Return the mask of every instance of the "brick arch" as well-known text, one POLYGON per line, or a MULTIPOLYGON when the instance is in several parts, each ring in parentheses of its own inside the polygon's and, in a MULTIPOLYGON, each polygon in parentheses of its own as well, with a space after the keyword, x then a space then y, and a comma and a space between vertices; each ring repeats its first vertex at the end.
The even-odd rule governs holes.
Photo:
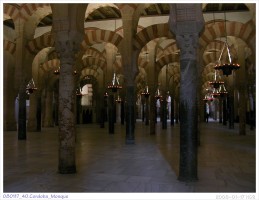
POLYGON ((161 37, 173 38, 173 36, 170 31, 169 28, 168 23, 165 23, 161 24, 156 24, 149 26, 137 33, 134 43, 134 47, 138 49, 142 49, 148 42, 154 39, 161 37))
POLYGON ((203 52, 208 44, 214 40, 215 39, 221 37, 225 37, 226 34, 227 33, 228 36, 233 36, 241 39, 245 42, 246 42, 249 47, 255 52, 255 27, 253 21, 250 20, 250 21, 245 24, 239 22, 227 21, 226 24, 226 33, 225 32, 225 22, 218 22, 212 25, 208 23, 205 27, 205 30, 201 36, 199 40, 199 42, 202 47, 203 52))
POLYGON ((7 51, 13 55, 16 50, 16 44, 10 41, 6 40, 4 40, 4 50, 7 51))
POLYGON ((97 78, 99 75, 99 74, 96 70, 88 68, 86 68, 82 70, 81 73, 80 79, 83 79, 85 76, 90 75, 96 78, 97 80, 97 78))
POLYGON ((23 19, 21 20, 27 21, 30 16, 39 8, 49 7, 51 6, 47 3, 44 4, 40 3, 38 4, 34 3, 23 3, 20 8, 18 8, 10 4, 4 4, 4 14, 8 16, 15 21, 19 19, 23 19))
POLYGON ((159 71, 166 65, 170 63, 177 62, 179 62, 179 58, 180 58, 178 54, 170 54, 166 55, 162 57, 158 60, 156 62, 156 66, 159 71))
POLYGON ((89 57, 82 59, 83 66, 86 68, 88 68, 92 66, 97 66, 101 68, 101 69, 105 69, 104 68, 106 65, 106 61, 104 61, 104 60, 92 57, 89 57))
POLYGON ((27 49, 28 49, 30 53, 35 55, 44 48, 49 47, 54 47, 54 41, 52 37, 51 32, 48 32, 34 39, 29 42, 28 41, 27 49))
POLYGON ((55 69, 59 67, 60 67, 60 60, 58 59, 51 59, 53 60, 49 60, 42 65, 41 68, 43 71, 47 72, 55 69))
POLYGON ((86 29, 85 30, 85 34, 84 39, 81 45, 83 49, 84 48, 85 49, 94 44, 104 42, 111 43, 115 45, 116 46, 118 46, 123 38, 118 34, 112 31, 100 29, 90 31, 86 29))
POLYGON ((84 52, 85 55, 90 55, 90 56, 105 60, 105 58, 103 54, 103 53, 96 49, 92 47, 88 47, 84 52))
POLYGON ((17 15, 19 18, 19 9, 14 6, 11 4, 4 4, 4 17, 5 15, 4 19, 10 19, 14 20, 16 17, 17 19, 17 15))
POLYGON ((120 10, 116 4, 110 3, 100 3, 98 4, 89 4, 85 13, 85 19, 87 19, 90 14, 96 10, 102 7, 113 7, 119 10, 117 11, 121 11, 120 10))

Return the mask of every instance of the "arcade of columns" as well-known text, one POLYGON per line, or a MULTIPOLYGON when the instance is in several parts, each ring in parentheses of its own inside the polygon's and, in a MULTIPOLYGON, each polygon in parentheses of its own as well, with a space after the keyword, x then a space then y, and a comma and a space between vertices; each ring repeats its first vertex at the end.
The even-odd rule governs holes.
MULTIPOLYGON (((204 116, 204 104, 202 100, 213 70, 211 66, 215 63, 215 56, 202 54, 213 46, 222 49, 223 43, 215 38, 225 37, 224 25, 222 21, 205 25, 201 4, 170 4, 169 23, 152 25, 142 30, 138 30, 138 24, 141 14, 148 4, 112 4, 120 10, 123 30, 115 32, 98 29, 85 29, 84 22, 86 11, 92 4, 25 4, 18 9, 7 3, 4 7, 5 17, 13 19, 15 28, 13 34, 13 40, 7 37, 8 30, 4 31, 4 127, 5 131, 17 131, 19 140, 26 140, 26 131, 40 131, 42 127, 59 125, 59 172, 63 174, 76 173, 75 155, 77 114, 80 110, 78 98, 75 94, 77 85, 83 82, 85 76, 90 75, 95 79, 94 90, 94 120, 104 128, 104 120, 102 116, 105 105, 103 94, 107 91, 107 85, 112 78, 114 69, 124 79, 123 88, 120 94, 124 100, 119 108, 125 112, 126 144, 135 144, 134 132, 137 96, 146 83, 149 87, 150 97, 147 103, 150 107, 146 123, 150 128, 150 135, 155 134, 156 119, 155 92, 159 83, 162 91, 169 91, 172 98, 172 118, 179 119, 178 114, 180 109, 181 116, 180 131, 180 155, 179 180, 186 181, 198 180, 197 169, 198 124, 204 116), (35 31, 40 20, 52 11, 53 17, 52 30, 34 39, 35 31), (30 102, 29 113, 26 117, 26 100, 28 96, 26 92, 26 86, 32 76, 38 89, 29 96, 30 102), (90 47, 98 43, 105 44, 105 55, 90 47), (14 102, 18 93, 19 109, 18 121, 16 123, 14 102), (161 43, 168 38, 174 40, 165 50, 161 52, 161 43), (60 76, 53 75, 53 71, 60 65, 60 76), (166 53, 175 51, 179 49, 181 54, 166 53), (120 53, 121 60, 117 60, 116 53, 120 53), (145 56, 139 57, 144 52, 149 52, 145 56), (76 69, 77 75, 73 74, 76 69)), ((227 34, 233 37, 236 43, 229 48, 241 65, 240 70, 227 78, 224 78, 229 94, 230 109, 229 118, 229 128, 234 128, 235 111, 239 115, 239 133, 245 135, 246 123, 246 111, 254 109, 253 105, 248 104, 249 95, 254 96, 255 90, 254 86, 255 82, 254 70, 255 62, 255 23, 252 16, 250 21, 245 24, 234 22, 227 22, 227 34)), ((113 122, 109 122, 109 134, 114 132, 113 122)), ((224 114, 219 117, 224 122, 224 114)), ((223 108, 221 99, 219 109, 223 108)), ((223 59, 227 60, 227 55, 223 55, 223 59)), ((170 123, 174 125, 174 119, 170 123)), ((165 129, 167 123, 163 123, 165 129)))

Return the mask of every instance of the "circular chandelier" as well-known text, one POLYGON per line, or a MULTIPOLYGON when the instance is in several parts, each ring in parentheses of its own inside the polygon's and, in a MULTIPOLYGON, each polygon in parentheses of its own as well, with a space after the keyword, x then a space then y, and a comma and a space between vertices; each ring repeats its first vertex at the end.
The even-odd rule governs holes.
POLYGON ((148 85, 147 84, 144 90, 141 94, 142 95, 146 97, 147 98, 148 98, 150 94, 148 89, 148 85))
POLYGON ((218 89, 220 86, 220 85, 224 84, 224 82, 219 80, 220 79, 219 74, 218 76, 216 69, 214 75, 214 80, 213 81, 209 81, 209 85, 210 85, 214 88, 218 89))
POLYGON ((222 85, 220 85, 218 92, 221 98, 223 98, 227 97, 228 92, 227 92, 225 87, 223 83, 222 85))
POLYGON ((122 87, 119 82, 118 78, 115 73, 116 72, 114 72, 112 81, 110 85, 108 85, 108 89, 111 89, 113 93, 114 92, 117 92, 117 90, 122 88, 122 87))
POLYGON ((33 77, 29 82, 26 87, 26 92, 29 96, 31 94, 36 90, 38 89, 35 87, 35 82, 34 84, 33 77))
POLYGON ((225 19, 225 36, 226 40, 222 49, 218 62, 220 64, 218 64, 213 68, 216 70, 222 70, 223 74, 224 75, 229 76, 227 75, 231 75, 233 70, 236 70, 240 68, 240 65, 236 63, 232 62, 232 60, 227 39, 226 24, 226 13, 224 13, 225 19), (229 63, 224 62, 226 63, 221 62, 221 59, 224 49, 225 51, 225 47, 226 48, 228 56, 229 63))
POLYGON ((160 91, 159 86, 160 85, 159 83, 155 94, 155 98, 158 100, 162 100, 162 95, 160 91))

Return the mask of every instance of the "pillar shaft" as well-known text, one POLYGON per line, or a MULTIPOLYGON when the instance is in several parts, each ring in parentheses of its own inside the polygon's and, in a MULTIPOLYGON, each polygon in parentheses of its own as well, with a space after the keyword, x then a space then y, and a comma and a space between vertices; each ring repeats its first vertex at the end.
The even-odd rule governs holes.
POLYGON ((180 120, 180 161, 179 180, 190 181, 197 180, 197 105, 196 101, 197 97, 197 74, 196 61, 192 60, 181 60, 181 66, 180 101, 180 113, 181 111, 180 120))
POLYGON ((56 32, 56 48, 60 56, 60 63, 59 88, 59 150, 59 163, 58 170, 59 168, 59 173, 63 174, 76 173, 75 150, 75 140, 76 136, 75 121, 75 100, 76 96, 75 89, 75 80, 74 71, 75 57, 75 53, 79 47, 80 42, 81 34, 72 31, 68 32, 56 32))
POLYGON ((126 105, 126 140, 126 144, 134 144, 135 142, 134 130, 135 128, 135 105, 134 107, 135 101, 135 87, 133 86, 127 86, 127 90, 126 97, 127 100, 126 105))
POLYGON ((53 127, 53 101, 52 103, 53 97, 53 91, 46 90, 45 103, 45 107, 44 105, 45 111, 45 113, 43 121, 43 127, 53 127))
POLYGON ((26 110, 26 96, 27 98, 26 89, 25 79, 20 86, 19 95, 19 102, 18 119, 18 139, 21 140, 26 140, 26 117, 27 119, 26 110))
POLYGON ((36 117, 37 113, 37 95, 33 94, 31 95, 30 96, 30 101, 29 114, 28 119, 27 130, 30 131, 37 131, 37 115, 36 117))
POLYGON ((180 86, 180 158, 179 175, 178 179, 186 182, 191 181, 195 181, 198 179, 197 170, 197 144, 198 146, 197 137, 198 128, 197 111, 197 102, 198 72, 197 57, 199 33, 204 28, 204 21, 202 13, 202 8, 201 4, 170 4, 170 15, 169 22, 170 30, 175 33, 177 43, 180 48, 180 71, 181 75, 180 86))

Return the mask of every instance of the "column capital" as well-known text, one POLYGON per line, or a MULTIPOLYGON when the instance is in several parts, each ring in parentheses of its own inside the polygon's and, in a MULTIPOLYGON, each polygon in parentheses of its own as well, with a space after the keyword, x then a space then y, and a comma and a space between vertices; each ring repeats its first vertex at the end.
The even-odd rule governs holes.
POLYGON ((61 31, 54 33, 55 35, 55 46, 56 50, 59 54, 61 62, 64 62, 68 64, 74 64, 75 59, 75 55, 79 49, 80 47, 80 45, 83 39, 83 35, 77 31, 61 31))
POLYGON ((199 34, 203 29, 205 22, 204 24, 204 19, 202 13, 202 5, 200 4, 171 4, 170 7, 169 25, 170 31, 176 35, 176 40, 179 47, 181 51, 181 55, 180 60, 187 59, 196 60, 197 58, 197 50, 198 44, 199 34))
POLYGON ((198 41, 199 37, 197 33, 193 34, 188 34, 176 35, 176 40, 178 45, 180 49, 181 54, 180 59, 183 60, 188 59, 192 60, 196 60, 197 58, 197 53, 198 41))

